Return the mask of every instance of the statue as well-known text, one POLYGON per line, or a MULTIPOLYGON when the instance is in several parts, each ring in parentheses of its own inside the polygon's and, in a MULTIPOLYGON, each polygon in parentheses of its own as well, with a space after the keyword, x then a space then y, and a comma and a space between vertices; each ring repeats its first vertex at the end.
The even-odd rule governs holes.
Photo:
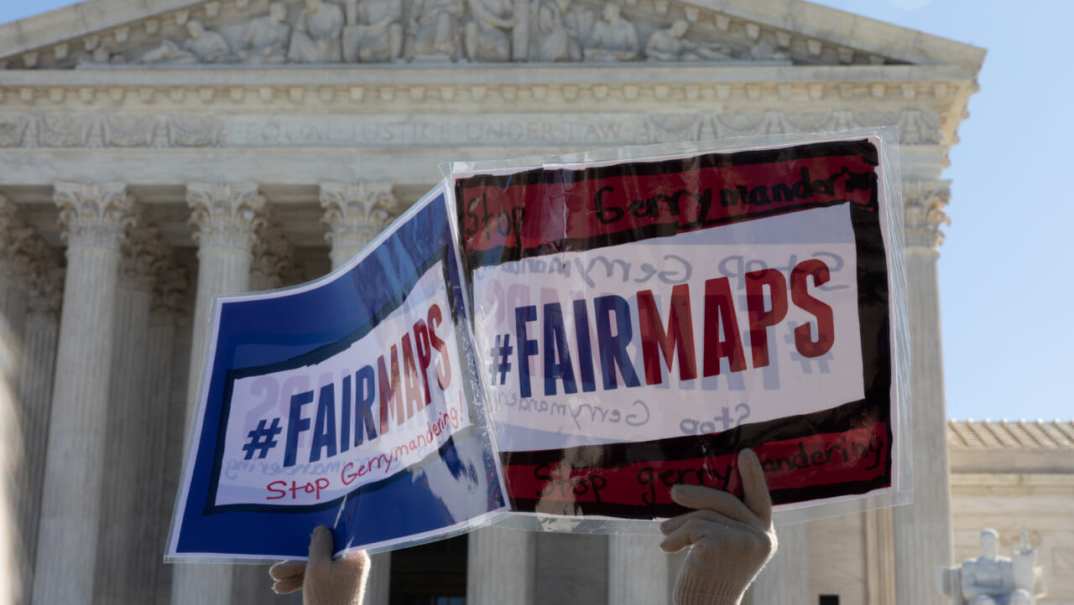
POLYGON ((978 558, 965 561, 960 567, 946 570, 944 574, 944 593, 951 596, 955 605, 1034 605, 1040 593, 1040 570, 1036 565, 1036 550, 1029 546, 1027 533, 1023 531, 1020 545, 1015 551, 1013 559, 999 556, 998 551, 999 534, 994 530, 985 528, 980 534, 982 553, 978 558))
POLYGON ((750 48, 749 53, 750 57, 757 60, 778 60, 782 61, 790 59, 790 55, 774 48, 772 44, 763 39, 750 48))
POLYGON ((637 32, 633 24, 622 17, 618 5, 609 2, 604 6, 603 19, 595 24, 590 37, 589 44, 585 49, 584 55, 587 60, 604 61, 627 61, 637 59, 640 50, 637 32))
POLYGON ((349 62, 382 62, 393 61, 401 58, 403 39, 403 0, 347 0, 346 8, 348 24, 343 33, 343 59, 349 62))
POLYGON ((545 62, 576 61, 581 59, 581 48, 577 38, 571 34, 565 22, 563 11, 564 0, 537 0, 531 7, 529 55, 530 61, 545 62))
POLYGON ((461 0, 415 0, 412 4, 412 17, 409 31, 408 56, 413 59, 445 59, 452 60, 458 57, 457 41, 459 32, 458 22, 465 10, 461 0))
POLYGON ((690 24, 684 20, 677 20, 668 29, 655 31, 651 34, 646 46, 645 53, 650 60, 661 61, 688 61, 730 59, 731 55, 729 51, 721 47, 696 43, 684 38, 690 24))
POLYGON ((581 48, 588 47, 596 20, 594 13, 590 9, 571 0, 557 0, 560 13, 569 36, 579 48, 579 60, 581 56, 581 48))
POLYGON ((515 25, 511 0, 468 0, 472 19, 465 27, 465 43, 467 55, 471 61, 503 62, 511 60, 511 41, 505 30, 511 30, 515 25))
POLYGON ((341 35, 345 22, 343 11, 339 6, 320 0, 305 0, 305 7, 293 34, 288 56, 293 62, 310 63, 340 62, 342 58, 341 35))
POLYGON ((239 56, 245 63, 262 64, 278 64, 286 61, 291 31, 291 27, 287 19, 287 7, 281 2, 277 1, 270 5, 268 14, 251 20, 240 38, 239 56))
POLYGON ((228 44, 224 37, 217 32, 206 29, 200 21, 192 20, 187 23, 186 28, 190 38, 180 43, 165 40, 161 46, 147 52, 141 57, 140 62, 149 64, 156 63, 177 64, 222 63, 231 61, 234 57, 228 44))

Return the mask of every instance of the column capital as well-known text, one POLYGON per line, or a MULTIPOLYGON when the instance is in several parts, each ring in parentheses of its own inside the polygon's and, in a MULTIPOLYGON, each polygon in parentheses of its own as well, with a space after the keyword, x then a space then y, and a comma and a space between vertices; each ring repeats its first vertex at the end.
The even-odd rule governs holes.
POLYGON ((190 282, 189 275, 187 269, 173 263, 169 259, 157 266, 153 287, 151 302, 151 311, 155 313, 179 314, 185 311, 190 282))
POLYGON ((296 269, 293 260, 293 246, 283 233, 277 222, 265 221, 258 227, 253 247, 253 256, 251 269, 252 287, 257 290, 274 289, 285 285, 294 274, 296 269))
POLYGON ((157 273, 163 265, 169 261, 169 251, 161 239, 159 228, 151 224, 144 224, 140 216, 138 222, 129 230, 128 235, 122 246, 121 275, 139 289, 148 290, 152 288, 157 273))
POLYGON ((34 257, 39 251, 39 247, 45 245, 35 230, 25 224, 18 215, 17 206, 4 196, 0 194, 0 275, 17 278, 27 277, 31 274, 34 257))
POLYGON ((62 306, 65 277, 65 271, 54 261, 50 263, 42 263, 41 267, 35 269, 28 288, 28 303, 30 312, 59 318, 62 306))
POLYGON ((25 226, 18 215, 17 205, 4 195, 0 194, 0 252, 7 253, 11 243, 16 233, 25 226))
POLYGON ((11 251, 11 257, 21 266, 25 268, 24 274, 28 305, 30 312, 58 316, 62 303, 65 274, 60 262, 60 251, 49 246, 46 241, 30 228, 21 229, 22 236, 15 249, 11 251))
POLYGON ((266 202, 256 183, 191 183, 187 185, 186 198, 191 210, 190 223, 195 227, 194 238, 199 247, 214 246, 237 248, 248 251, 252 243, 256 228, 261 221, 266 202))
POLYGON ((333 244, 337 238, 359 236, 364 237, 366 241, 370 239, 391 220, 398 210, 399 202, 392 191, 393 183, 386 181, 363 181, 352 183, 325 182, 320 185, 320 200, 324 213, 322 221, 329 226, 329 232, 326 236, 326 240, 333 244))
POLYGON ((904 183, 903 191, 906 241, 907 248, 937 252, 944 239, 942 227, 950 224, 950 219, 944 211, 950 199, 950 181, 936 180, 934 181, 909 181, 904 183))
POLYGON ((127 192, 126 183, 81 183, 59 182, 54 185, 54 201, 60 210, 59 221, 62 228, 62 237, 72 246, 118 248, 126 230, 133 221, 133 199, 127 192))

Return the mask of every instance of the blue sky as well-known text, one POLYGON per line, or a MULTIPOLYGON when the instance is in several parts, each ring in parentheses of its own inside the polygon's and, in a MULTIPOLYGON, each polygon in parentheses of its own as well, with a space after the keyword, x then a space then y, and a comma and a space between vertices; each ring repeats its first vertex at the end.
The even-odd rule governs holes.
MULTIPOLYGON (((1061 42, 1070 38, 1068 27, 1074 15, 1074 6, 1059 2, 1033 5, 1007 0, 822 0, 822 4, 988 48, 989 54, 980 77, 981 90, 970 102, 971 117, 960 128, 961 143, 953 150, 947 177, 953 179, 953 197, 948 212, 953 222, 941 251, 940 274, 946 387, 949 417, 956 418, 1074 418, 1074 284, 1074 182, 1069 189, 1063 178, 1074 178, 1074 136, 1068 109, 1074 94, 1074 70, 1061 42)), ((72 3, 59 0, 0 0, 0 23, 72 3)))

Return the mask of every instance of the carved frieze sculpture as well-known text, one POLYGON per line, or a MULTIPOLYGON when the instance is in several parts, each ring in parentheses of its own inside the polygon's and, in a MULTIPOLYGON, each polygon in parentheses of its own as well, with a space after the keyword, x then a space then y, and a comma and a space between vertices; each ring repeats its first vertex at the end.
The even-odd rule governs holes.
POLYGON ((535 0, 531 5, 531 15, 529 19, 530 39, 528 44, 529 60, 537 62, 554 62, 579 61, 582 57, 581 47, 577 36, 568 29, 564 10, 569 4, 569 0, 535 0))
POLYGON ((453 60, 459 58, 457 42, 459 37, 459 25, 465 10, 463 0, 413 0, 411 5, 412 13, 407 43, 408 47, 407 58, 421 60, 453 60))
POLYGON ((503 62, 511 60, 512 31, 516 24, 511 0, 468 0, 471 18, 465 28, 465 38, 466 54, 472 61, 493 62, 503 62))
POLYGON ((282 0, 270 0, 266 12, 239 22, 224 22, 210 27, 197 19, 185 22, 182 40, 165 39, 148 49, 115 56, 104 53, 98 62, 189 65, 222 63, 273 64, 377 63, 398 61, 545 62, 622 62, 647 60, 658 62, 752 60, 790 60, 785 40, 778 49, 769 36, 752 33, 749 41, 706 39, 713 33, 702 28, 690 32, 698 14, 670 10, 666 3, 655 13, 635 2, 579 0, 304 0, 296 5, 282 0))
POLYGON ((589 41, 584 50, 585 60, 609 62, 634 60, 639 57, 640 49, 638 33, 634 24, 622 17, 619 5, 609 2, 604 5, 603 12, 603 18, 594 25, 589 41))
POLYGON ((381 62, 398 60, 402 57, 403 37, 403 0, 347 0, 346 7, 347 24, 343 33, 343 59, 347 62, 381 62))
POLYGON ((232 62, 235 58, 226 39, 218 32, 207 29, 200 21, 192 20, 185 25, 189 38, 181 42, 174 42, 166 39, 162 45, 147 52, 141 58, 141 63, 195 64, 193 63, 225 63, 232 62))
POLYGON ((344 11, 337 5, 321 0, 305 0, 304 9, 292 34, 289 57, 293 61, 299 63, 325 63, 340 62, 342 58, 342 44, 341 37, 345 22, 344 11))
POLYGON ((732 58, 730 49, 716 45, 708 45, 696 43, 685 38, 690 24, 684 20, 677 20, 667 29, 654 31, 650 36, 645 49, 645 53, 648 59, 655 61, 665 61, 672 62, 683 61, 724 60, 732 58))
POLYGON ((277 64, 286 62, 291 36, 291 26, 288 20, 287 8, 283 3, 278 1, 271 4, 267 15, 255 18, 249 22, 240 40, 239 56, 245 63, 262 64, 277 64))

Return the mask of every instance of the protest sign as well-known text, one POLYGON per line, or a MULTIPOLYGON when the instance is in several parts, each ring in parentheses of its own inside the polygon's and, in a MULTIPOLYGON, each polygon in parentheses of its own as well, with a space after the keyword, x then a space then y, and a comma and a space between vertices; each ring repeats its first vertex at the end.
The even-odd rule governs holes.
POLYGON ((523 512, 647 519, 681 513, 668 493, 675 483, 695 483, 739 493, 735 461, 739 449, 753 447, 761 458, 775 503, 787 506, 889 490, 896 484, 895 451, 903 438, 898 426, 893 288, 901 288, 880 140, 874 136, 719 153, 697 151, 625 160, 520 164, 456 164, 452 173, 455 214, 474 325, 512 509, 523 512))
POLYGON ((217 300, 211 342, 194 433, 188 452, 169 545, 170 557, 240 559, 305 558, 312 529, 319 524, 332 528, 339 551, 362 548, 381 550, 424 541, 467 529, 505 507, 502 480, 491 444, 463 298, 457 252, 449 226, 443 186, 423 198, 358 257, 325 278, 294 288, 217 300))

